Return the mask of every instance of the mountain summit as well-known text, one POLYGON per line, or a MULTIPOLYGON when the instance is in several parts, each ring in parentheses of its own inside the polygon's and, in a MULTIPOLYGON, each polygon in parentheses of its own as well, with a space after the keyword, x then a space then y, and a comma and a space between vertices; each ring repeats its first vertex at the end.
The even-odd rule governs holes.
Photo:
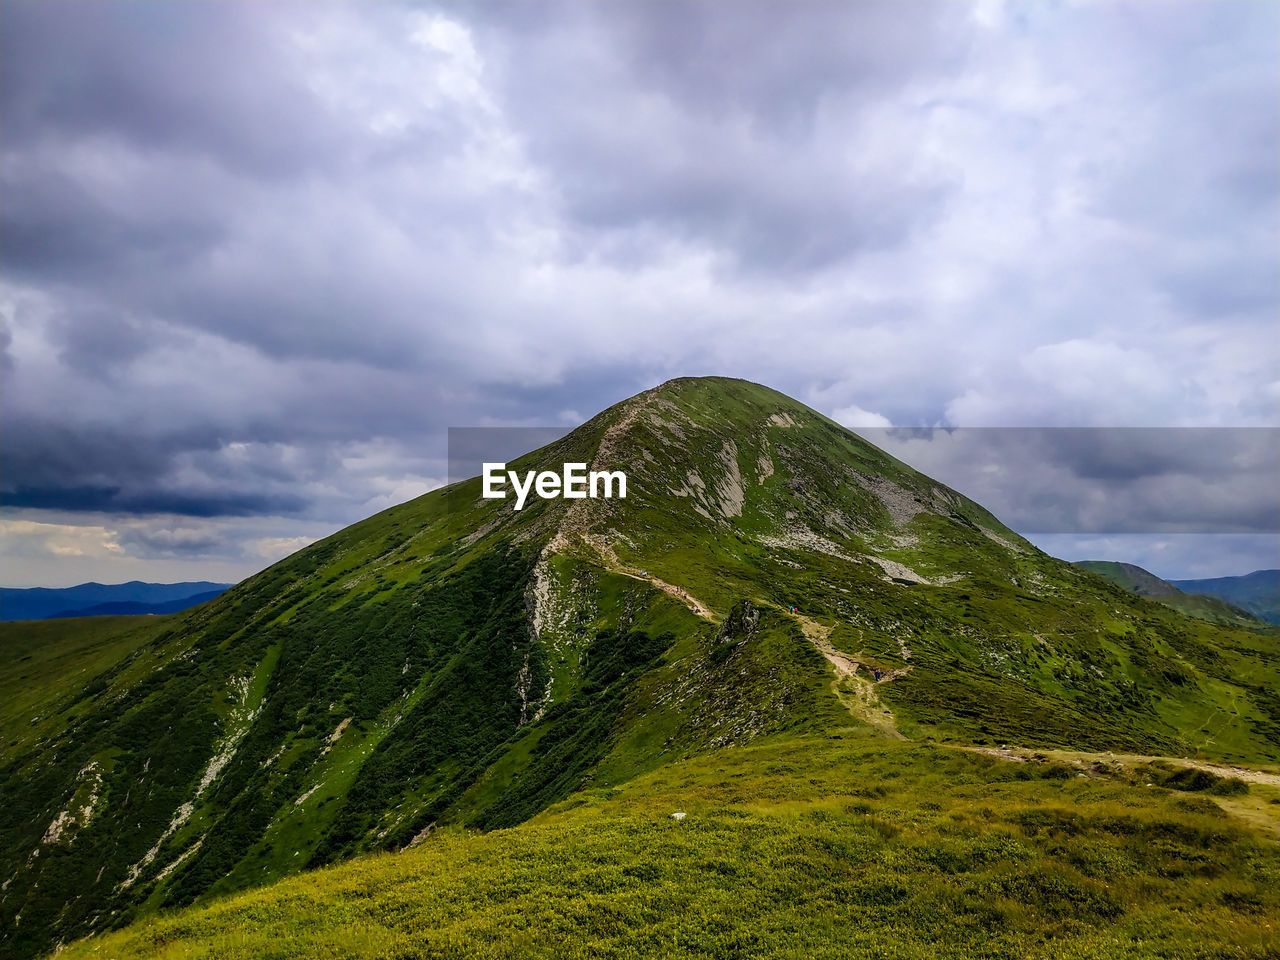
MULTIPOLYGON (((1 944, 13 955, 31 955, 57 942, 368 851, 413 848, 449 825, 487 829, 518 825, 585 787, 614 788, 667 764, 719 749, 807 734, 901 741, 1207 756, 1222 761, 1280 761, 1280 674, 1273 637, 1195 622, 1037 550, 981 507, 787 396, 738 379, 676 379, 611 407, 557 442, 515 461, 513 469, 555 469, 567 461, 628 473, 626 499, 530 500, 521 511, 483 496, 476 477, 385 511, 304 549, 194 611, 117 627, 95 640, 93 668, 70 674, 34 661, 21 679, 42 698, 30 716, 5 721, 0 767, 1 944)), ((26 635, 4 633, 7 653, 26 635)))

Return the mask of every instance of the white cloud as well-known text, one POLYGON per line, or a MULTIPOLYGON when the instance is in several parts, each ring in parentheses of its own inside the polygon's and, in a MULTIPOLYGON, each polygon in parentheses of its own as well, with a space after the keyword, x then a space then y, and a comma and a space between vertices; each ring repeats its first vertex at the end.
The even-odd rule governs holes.
POLYGON ((841 424, 852 429, 861 428, 885 428, 893 426, 889 419, 878 413, 866 410, 856 405, 851 405, 834 410, 831 415, 832 419, 841 424))
POLYGON ((4 542, 4 553, 16 558, 32 558, 48 555, 59 557, 82 557, 98 559, 117 559, 122 552, 117 532, 109 527, 91 524, 57 523, 43 523, 31 520, 0 517, 0 542, 4 542))
POLYGON ((293 537, 283 537, 261 538, 249 541, 245 545, 248 552, 271 562, 280 560, 315 542, 315 538, 300 536, 293 537))

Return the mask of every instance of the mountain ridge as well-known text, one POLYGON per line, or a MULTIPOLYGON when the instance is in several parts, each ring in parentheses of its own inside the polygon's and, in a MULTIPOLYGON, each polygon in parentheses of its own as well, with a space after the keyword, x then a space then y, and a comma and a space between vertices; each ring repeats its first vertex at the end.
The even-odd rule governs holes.
MULTIPOLYGON (((301 550, 195 610, 150 620, 112 642, 115 660, 82 674, 37 669, 24 681, 51 709, 5 725, 0 743, 0 872, 6 876, 0 945, 20 956, 167 909, 201 903, 363 854, 422 846, 443 831, 517 827, 586 789, 614 790, 681 760, 788 738, 811 744, 833 735, 871 742, 1086 750, 1201 757, 1223 763, 1273 763, 1280 758, 1280 667, 1273 637, 1200 623, 1146 602, 1037 550, 975 502, 922 475, 805 405, 745 380, 695 378, 672 381, 612 406, 563 438, 508 465, 519 470, 570 461, 629 471, 626 500, 533 500, 522 510, 483 497, 474 477, 378 513, 301 550)), ((32 625, 0 630, 3 650, 39 650, 32 625)))
MULTIPOLYGON (((0 621, 35 620, 61 616, 78 616, 77 611, 108 603, 137 603, 150 605, 167 604, 229 588, 233 585, 203 581, 172 583, 155 583, 136 580, 118 584, 103 584, 92 581, 65 588, 0 588, 0 621)), ((178 612, 174 609, 135 612, 178 612)))
POLYGON ((1258 628, 1264 622, 1253 613, 1216 596, 1183 591, 1172 581, 1164 580, 1134 564, 1111 561, 1076 561, 1075 565, 1096 574, 1137 595, 1154 600, 1190 616, 1216 623, 1250 629, 1258 628))
POLYGON ((40 619, 60 619, 99 616, 138 615, 160 615, 179 612, 212 600, 222 593, 222 588, 169 601, 154 603, 148 603, 133 601, 115 601, 96 604, 85 608, 64 610, 40 619))
POLYGON ((1187 592, 1213 596, 1235 605, 1272 624, 1280 624, 1280 569, 1258 570, 1244 576, 1185 580, 1170 580, 1172 584, 1187 592))

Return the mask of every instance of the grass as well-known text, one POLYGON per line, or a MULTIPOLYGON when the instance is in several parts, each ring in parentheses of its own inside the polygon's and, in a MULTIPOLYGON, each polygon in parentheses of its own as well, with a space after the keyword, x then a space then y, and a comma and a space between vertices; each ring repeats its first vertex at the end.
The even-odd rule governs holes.
MULTIPOLYGON (((468 481, 387 510, 312 545, 194 611, 91 634, 95 625, 73 621, 18 650, 21 703, 3 713, 0 803, 0 953, 34 957, 58 942, 148 919, 160 908, 277 901, 223 897, 317 866, 434 837, 398 864, 433 865, 431 854, 502 861, 505 837, 549 860, 526 878, 521 910, 537 912, 534 891, 578 915, 553 889, 557 856, 576 864, 577 852, 536 845, 556 832, 589 850, 664 842, 711 833, 706 846, 686 850, 696 863, 724 844, 745 890, 770 891, 769 871, 735 829, 748 824, 761 844, 828 843, 867 824, 843 804, 867 804, 907 838, 937 818, 897 819, 867 791, 911 782, 894 800, 904 812, 948 809, 979 832, 1025 830, 1004 813, 1084 788, 1027 775, 1030 768, 956 753, 938 743, 1162 754, 1257 764, 1280 760, 1280 648, 1276 631, 1238 631, 1186 618, 1040 553, 982 509, 782 395, 742 381, 685 380, 604 412, 554 445, 511 464, 517 470, 592 459, 607 439, 609 466, 629 471, 627 500, 532 503, 518 514, 468 481), (668 838, 666 816, 642 799, 668 769, 716 771, 702 761, 738 766, 704 789, 721 796, 668 838), (764 805, 781 760, 752 769, 759 741, 793 752, 797 775, 789 801, 764 805), (836 686, 865 715, 917 742, 901 749, 882 745, 836 695, 836 686), (802 628, 863 668, 842 685, 802 628), (964 812, 992 790, 995 821, 964 812), (71 811, 75 824, 47 842, 47 827, 71 811), (510 826, 534 818, 531 825, 479 837, 459 830, 510 826), (195 802, 186 825, 167 831, 177 813, 195 802), (870 669, 892 670, 896 679, 872 685, 870 669), (122 882, 159 842, 133 885, 122 882), (829 749, 850 768, 835 780, 829 749), (209 765, 244 730, 223 766, 209 765)), ((941 941, 949 914, 975 925, 959 893, 980 904, 1017 898, 938 876, 894 835, 875 868, 907 889, 913 912, 860 915, 858 931, 817 915, 825 886, 797 887, 812 903, 753 906, 773 950, 832 951, 861 944, 865 925, 903 923, 902 955, 941 941), (801 921, 829 931, 817 940, 781 931, 801 921), (915 891, 933 890, 933 914, 915 891)), ((430 916, 429 929, 451 931, 431 951, 524 950, 507 939, 504 893, 476 864, 474 896, 442 877, 438 894, 456 913, 430 916)), ((1115 781, 1114 803, 1150 805, 1145 792, 1218 805, 1174 813, 1211 819, 1226 813, 1266 833, 1272 806, 1258 793, 1219 796, 1115 781)), ((696 867, 646 860, 639 850, 618 869, 683 871, 679 885, 640 888, 675 928, 700 916, 661 898, 696 895, 696 867)), ((1020 881, 994 867, 988 882, 1063 885, 1067 900, 1103 881, 1046 847, 1031 860, 1051 873, 1020 881)), ((729 926, 706 950, 749 952, 749 926, 729 926)), ((1012 943, 1031 951, 1036 924, 1009 906, 1012 943)), ((338 902, 327 909, 353 942, 368 923, 338 902)), ((624 956, 623 936, 575 928, 578 938, 624 956)), ((324 926, 279 935, 294 954, 324 926)), ((1153 917, 1117 886, 1122 917, 1153 917)), ((854 913, 861 879, 832 902, 854 913)), ((563 930, 548 915, 536 938, 563 930)), ((571 949, 561 937, 533 949, 571 949)), ((1104 851, 1110 832, 1088 827, 1104 851)), ((617 929, 642 937, 631 917, 617 929)))
POLYGON ((1183 592, 1171 583, 1161 580, 1148 572, 1131 564, 1108 561, 1079 561, 1076 565, 1138 595, 1146 597, 1189 616, 1215 623, 1245 629, 1265 629, 1256 613, 1234 605, 1217 596, 1183 592))
POLYGON ((943 747, 807 735, 717 751, 662 767, 621 787, 583 790, 521 826, 484 834, 448 828, 406 853, 366 857, 73 945, 61 957, 257 958, 262 957, 857 957, 1274 957, 1280 901, 1280 847, 1246 822, 1227 817, 1211 794, 1145 786, 1121 774, 1081 776, 1064 764, 1020 764, 943 747))
MULTIPOLYGON (((0 623, 0 660, 6 665, 0 675, 0 765, 51 732, 58 730, 89 707, 100 676, 141 650, 173 621, 174 616, 106 616, 102 617, 8 622, 0 623)), ((135 680, 154 669, 159 660, 158 656, 139 656, 127 676, 135 680)))

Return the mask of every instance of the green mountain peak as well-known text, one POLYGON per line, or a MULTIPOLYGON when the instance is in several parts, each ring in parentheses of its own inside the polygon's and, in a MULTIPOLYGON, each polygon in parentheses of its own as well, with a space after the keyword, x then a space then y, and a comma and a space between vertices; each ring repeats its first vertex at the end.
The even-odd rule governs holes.
POLYGON ((0 691, 4 723, 0 751, 0 950, 30 957, 59 942, 374 851, 424 846, 441 831, 518 826, 585 790, 619 790, 673 764, 725 750, 844 737, 865 745, 921 744, 1129 752, 1270 763, 1280 760, 1280 667, 1273 635, 1212 625, 1148 602, 1034 548, 979 505, 916 471, 801 403, 748 381, 713 377, 675 379, 608 408, 563 438, 508 465, 526 472, 577 462, 628 475, 626 498, 531 499, 524 509, 484 496, 479 476, 427 494, 335 533, 190 611, 159 618, 112 618, 114 627, 4 624, 2 653, 25 668, 0 691))

